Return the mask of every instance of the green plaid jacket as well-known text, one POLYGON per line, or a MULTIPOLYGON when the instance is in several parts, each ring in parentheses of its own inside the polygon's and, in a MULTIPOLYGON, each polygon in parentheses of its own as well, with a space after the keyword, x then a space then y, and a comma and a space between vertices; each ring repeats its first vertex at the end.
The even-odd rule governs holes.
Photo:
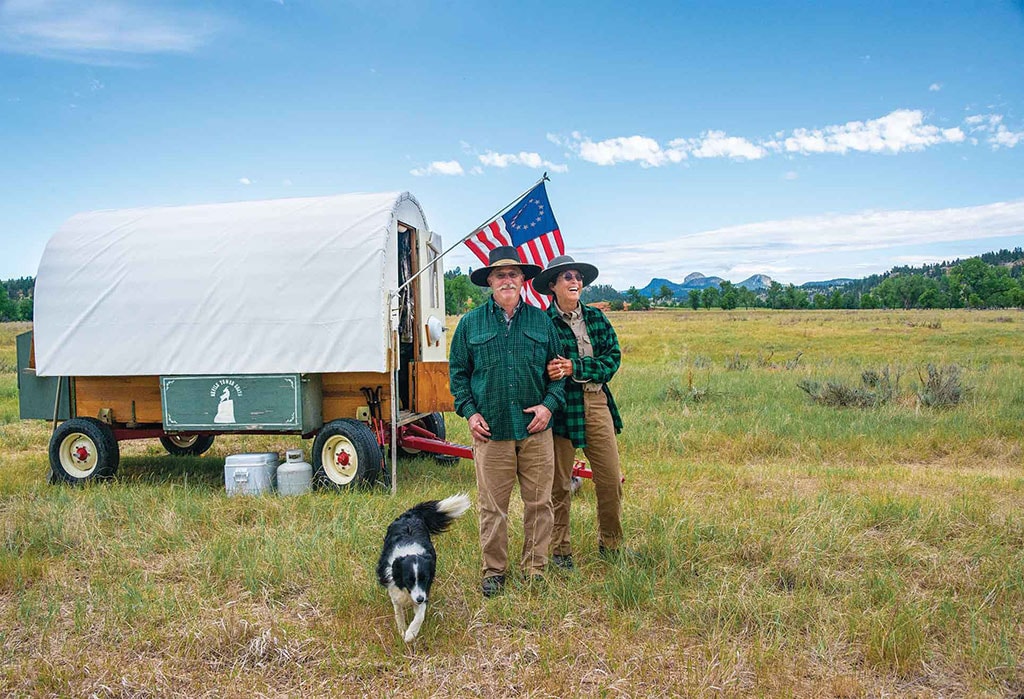
MULTIPOLYGON (((599 309, 581 304, 584 320, 594 353, 594 357, 580 357, 575 336, 572 330, 560 316, 555 303, 551 303, 547 312, 552 319, 561 342, 561 356, 572 360, 573 377, 602 383, 616 432, 621 432, 622 421, 608 384, 620 367, 621 353, 616 333, 605 315, 599 309)), ((565 380, 565 408, 555 413, 553 429, 554 434, 570 439, 575 447, 586 447, 584 400, 582 385, 571 378, 565 380)))
POLYGON ((464 315, 460 321, 452 338, 449 360, 450 386, 457 414, 467 419, 477 412, 481 413, 490 428, 492 440, 520 440, 528 437, 527 427, 534 414, 522 412, 526 407, 543 404, 554 414, 565 405, 564 388, 565 380, 548 381, 545 365, 560 352, 560 344, 551 320, 542 310, 521 302, 512 319, 510 326, 506 326, 503 310, 491 299, 464 315))

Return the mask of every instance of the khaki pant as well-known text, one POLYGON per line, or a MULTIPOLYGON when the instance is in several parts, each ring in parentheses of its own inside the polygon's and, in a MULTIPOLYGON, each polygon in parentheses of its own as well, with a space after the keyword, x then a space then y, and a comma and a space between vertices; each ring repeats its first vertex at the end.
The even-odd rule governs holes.
MULTIPOLYGON (((583 450, 592 470, 597 501, 598 543, 608 549, 617 549, 624 538, 621 523, 622 499, 621 472, 614 426, 605 393, 601 392, 584 392, 585 426, 585 439, 588 446, 583 450)), ((552 488, 552 501, 554 520, 551 553, 568 556, 572 550, 570 539, 571 474, 575 459, 575 449, 569 439, 554 435, 555 470, 552 488)))
POLYGON ((524 537, 521 567, 526 575, 542 574, 546 566, 552 531, 551 487, 553 476, 552 430, 548 429, 522 440, 474 441, 474 461, 477 479, 480 541, 482 553, 482 571, 484 577, 506 574, 508 565, 508 510, 511 491, 518 480, 524 511, 524 537))

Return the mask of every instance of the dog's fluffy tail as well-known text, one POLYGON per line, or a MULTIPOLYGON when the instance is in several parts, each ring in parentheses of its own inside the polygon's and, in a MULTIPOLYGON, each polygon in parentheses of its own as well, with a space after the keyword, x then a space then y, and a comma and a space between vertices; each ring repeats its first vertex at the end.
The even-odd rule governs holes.
POLYGON ((452 521, 465 513, 471 506, 471 502, 467 494, 460 493, 439 501, 435 500, 421 503, 411 508, 410 512, 415 514, 422 518, 431 534, 438 534, 446 531, 452 521))

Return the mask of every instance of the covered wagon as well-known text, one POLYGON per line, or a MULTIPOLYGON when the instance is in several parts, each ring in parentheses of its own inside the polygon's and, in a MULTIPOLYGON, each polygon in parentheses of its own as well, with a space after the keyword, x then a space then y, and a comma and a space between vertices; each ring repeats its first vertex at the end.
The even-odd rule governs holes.
POLYGON ((444 328, 444 290, 440 237, 431 233, 420 204, 409 193, 385 193, 93 212, 73 216, 48 240, 36 278, 33 331, 18 338, 19 390, 22 418, 52 418, 55 426, 48 451, 54 480, 76 483, 114 476, 119 463, 118 441, 158 437, 171 454, 203 454, 221 434, 278 433, 312 438, 313 478, 324 486, 341 488, 379 478, 386 453, 427 451, 448 458, 467 455, 467 449, 446 442, 443 412, 451 410, 444 328))

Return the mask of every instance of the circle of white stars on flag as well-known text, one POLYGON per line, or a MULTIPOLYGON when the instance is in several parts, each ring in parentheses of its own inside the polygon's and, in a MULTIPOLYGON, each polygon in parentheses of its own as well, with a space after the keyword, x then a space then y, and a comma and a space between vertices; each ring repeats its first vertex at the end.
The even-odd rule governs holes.
POLYGON ((523 231, 536 226, 543 219, 545 212, 545 208, 541 200, 536 198, 527 199, 527 205, 520 210, 510 223, 510 227, 516 231, 523 231), (532 221, 519 223, 519 219, 530 210, 530 205, 536 206, 536 215, 532 221))

